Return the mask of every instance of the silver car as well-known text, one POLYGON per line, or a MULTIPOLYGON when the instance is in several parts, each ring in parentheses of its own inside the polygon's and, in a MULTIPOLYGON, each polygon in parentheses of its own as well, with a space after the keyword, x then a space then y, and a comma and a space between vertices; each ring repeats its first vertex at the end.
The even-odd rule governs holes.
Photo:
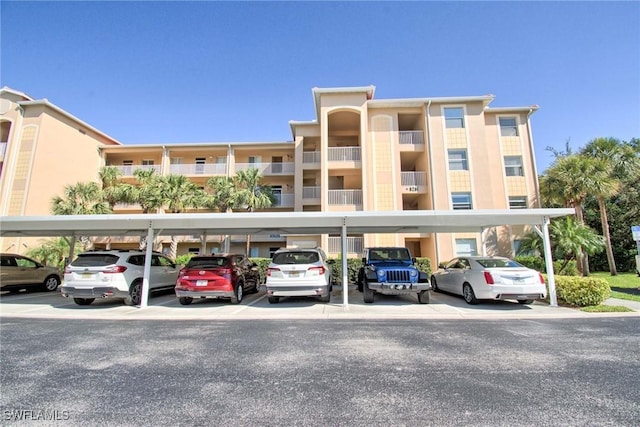
POLYGON ((27 257, 18 254, 2 253, 0 256, 0 290, 17 290, 34 287, 46 291, 55 291, 61 283, 61 272, 57 267, 46 266, 39 262, 27 257))
POLYGON ((464 300, 469 304, 477 304, 479 300, 516 300, 522 304, 531 304, 537 299, 545 299, 547 291, 543 276, 537 271, 526 267, 510 259, 502 257, 466 256, 455 258, 444 264, 444 267, 434 272, 431 278, 431 284, 434 291, 443 291, 463 296, 464 300))

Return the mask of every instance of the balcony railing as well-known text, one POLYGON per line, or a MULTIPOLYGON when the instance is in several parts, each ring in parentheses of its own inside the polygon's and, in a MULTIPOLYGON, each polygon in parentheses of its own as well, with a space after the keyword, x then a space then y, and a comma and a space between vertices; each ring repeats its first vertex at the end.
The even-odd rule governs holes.
POLYGON ((399 131, 399 144, 420 145, 424 145, 424 131, 399 131))
POLYGON ((273 207, 292 207, 294 206, 295 198, 295 194, 293 193, 276 193, 275 196, 276 200, 274 204, 273 203, 273 207))
POLYGON ((361 161, 361 152, 360 147, 329 147, 328 150, 328 161, 361 161))
POLYGON ((187 175, 226 175, 227 169, 226 164, 222 163, 215 163, 205 164, 198 163, 194 164, 170 164, 170 173, 174 174, 187 175))
POLYGON ((253 168, 258 169, 261 175, 265 176, 270 175, 293 175, 295 172, 295 162, 268 162, 266 163, 236 163, 235 167, 235 171, 246 170, 253 168))
POLYGON ((321 187, 319 186, 304 186, 303 189, 303 199, 320 199, 321 197, 321 187))
POLYGON ((406 186, 426 186, 426 172, 401 172, 401 185, 406 186))
POLYGON ((328 190, 328 205, 362 205, 362 190, 356 189, 358 190, 328 190))
MULTIPOLYGON (((364 237, 347 237, 346 240, 347 248, 346 253, 352 253, 359 254, 363 253, 364 241, 364 237)), ((341 253, 341 237, 328 237, 328 253, 341 253)))
POLYGON ((321 152, 319 151, 308 151, 303 153, 303 164, 311 164, 320 163, 321 161, 321 152))
POLYGON ((146 170, 154 169, 156 173, 160 173, 161 169, 161 165, 110 165, 115 167, 121 171, 123 176, 133 176, 135 171, 139 169, 146 170))

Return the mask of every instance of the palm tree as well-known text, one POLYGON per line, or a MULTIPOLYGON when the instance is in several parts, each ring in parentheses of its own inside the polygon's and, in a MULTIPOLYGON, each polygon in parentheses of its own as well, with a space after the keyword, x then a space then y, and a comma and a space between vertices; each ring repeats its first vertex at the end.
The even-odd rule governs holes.
MULTIPOLYGON (((123 196, 123 200, 132 203, 136 203, 140 204, 143 213, 156 213, 162 207, 162 203, 160 199, 159 188, 159 182, 160 176, 156 175, 155 169, 149 169, 137 168, 133 173, 137 181, 135 185, 129 187, 125 187, 123 196)), ((146 236, 140 236, 139 249, 144 250, 146 246, 146 236)))
MULTIPOLYGON (((270 186, 260 184, 261 177, 258 168, 252 168, 245 170, 240 170, 233 179, 236 199, 235 203, 253 213, 257 209, 262 209, 270 207, 275 203, 275 197, 270 186)), ((250 257, 250 235, 247 235, 246 248, 246 255, 250 257)))
POLYGON ((63 237, 58 237, 60 238, 42 241, 41 245, 28 250, 27 255, 47 265, 56 266, 62 269, 65 267, 65 261, 67 256, 72 257, 81 251, 74 249, 74 253, 70 253, 70 245, 68 240, 63 237))
POLYGON ((591 157, 597 160, 598 178, 594 180, 591 193, 596 197, 600 213, 600 220, 605 240, 607 258, 611 276, 617 275, 617 270, 611 242, 611 238, 606 206, 606 201, 617 195, 620 191, 622 186, 622 179, 630 175, 637 176, 640 170, 640 160, 636 151, 629 145, 623 144, 615 138, 597 138, 590 141, 582 151, 582 155, 591 157))
MULTIPOLYGON (((219 212, 229 213, 236 208, 236 203, 237 197, 233 179, 229 177, 215 176, 207 179, 206 187, 213 192, 206 202, 206 206, 209 208, 219 212)), ((228 252, 230 235, 225 235, 221 237, 219 244, 223 252, 228 252)))
MULTIPOLYGON (((206 193, 184 175, 180 175, 170 174, 159 179, 159 199, 164 206, 172 213, 181 213, 186 209, 192 207, 198 207, 204 204, 206 197, 206 193)), ((170 248, 170 257, 175 260, 177 253, 177 239, 172 234, 170 248)))

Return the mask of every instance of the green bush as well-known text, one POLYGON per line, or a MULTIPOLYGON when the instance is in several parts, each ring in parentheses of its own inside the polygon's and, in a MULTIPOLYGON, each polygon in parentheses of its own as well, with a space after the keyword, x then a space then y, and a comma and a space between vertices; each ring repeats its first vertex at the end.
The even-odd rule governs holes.
MULTIPOLYGON (((348 278, 349 284, 356 284, 359 270, 361 268, 362 264, 361 258, 348 258, 347 260, 348 278)), ((342 258, 336 258, 332 267, 332 281, 336 284, 342 284, 342 258)), ((432 271, 431 266, 431 260, 428 258, 416 258, 416 266, 420 271, 424 271, 430 277, 432 271)))
MULTIPOLYGON (((607 281, 603 279, 591 277, 565 276, 555 276, 556 295, 559 304, 563 304, 581 307, 599 305, 610 296, 611 290, 607 281)), ((545 276, 545 280, 548 289, 548 281, 545 276)), ((549 296, 546 297, 548 302, 549 296)))
POLYGON ((268 266, 271 262, 271 258, 261 258, 255 257, 257 258, 250 258, 250 261, 256 263, 260 276, 260 283, 264 284, 266 281, 266 273, 268 266))
POLYGON ((182 265, 182 266, 186 265, 191 258, 196 254, 192 253, 186 253, 188 254, 178 255, 176 258, 175 263, 178 265, 182 265))
MULTIPOLYGON (((532 256, 519 256, 515 258, 515 261, 527 267, 538 271, 546 274, 546 265, 544 259, 540 257, 532 256)), ((554 261, 554 270, 555 274, 559 275, 568 276, 574 276, 578 274, 576 261, 572 260, 565 266, 564 270, 560 271, 561 266, 563 265, 564 261, 554 261)))
POLYGON ((421 271, 427 273, 428 277, 430 278, 432 271, 432 267, 431 260, 428 258, 419 257, 421 258, 416 258, 416 267, 421 271))

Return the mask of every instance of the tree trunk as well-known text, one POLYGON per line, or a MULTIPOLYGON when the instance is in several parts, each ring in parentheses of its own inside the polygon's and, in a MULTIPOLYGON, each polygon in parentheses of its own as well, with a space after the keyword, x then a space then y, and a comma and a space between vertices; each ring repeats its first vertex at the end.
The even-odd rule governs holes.
POLYGON ((599 205, 601 221, 603 233, 605 240, 607 258, 610 270, 610 274, 613 276, 617 275, 617 270, 611 244, 610 232, 608 222, 606 207, 604 199, 602 197, 598 197, 598 205, 599 205))
POLYGON ((250 255, 250 245, 251 235, 247 235, 246 244, 246 256, 249 257, 250 255))

